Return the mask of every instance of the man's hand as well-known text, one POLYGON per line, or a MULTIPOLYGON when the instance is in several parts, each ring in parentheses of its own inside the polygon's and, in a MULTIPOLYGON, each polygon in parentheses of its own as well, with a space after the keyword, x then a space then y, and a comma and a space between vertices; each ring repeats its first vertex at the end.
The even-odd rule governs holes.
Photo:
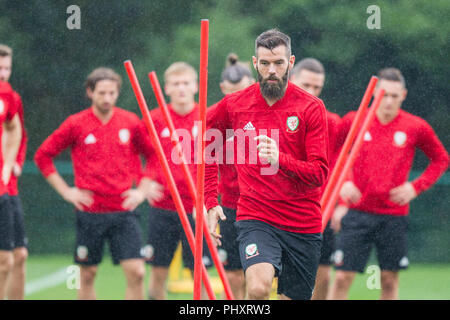
POLYGON ((219 218, 223 221, 226 220, 226 216, 224 215, 223 210, 221 206, 217 206, 208 210, 207 218, 208 228, 216 243, 216 245, 221 245, 221 240, 220 242, 221 235, 216 232, 219 218))
POLYGON ((259 141, 259 142, 257 146, 258 154, 260 158, 265 160, 272 165, 278 163, 279 159, 279 150, 275 140, 272 139, 265 135, 261 135, 254 138, 254 140, 259 141))
POLYGON ((17 163, 15 163, 13 167, 13 173, 15 177, 20 177, 22 173, 22 169, 20 165, 17 163))
POLYGON ((153 205, 155 201, 161 201, 164 196, 164 187, 160 184, 155 181, 151 181, 148 189, 146 197, 148 201, 151 205, 153 205))
POLYGON ((340 191, 340 196, 343 200, 352 204, 357 204, 360 200, 362 195, 360 191, 353 182, 349 181, 348 181, 343 184, 343 185, 340 191))
POLYGON ((145 193, 138 189, 133 188, 128 190, 127 190, 120 195, 125 199, 122 203, 122 207, 128 211, 132 211, 136 209, 145 199, 145 193))
POLYGON ((396 203, 401 206, 408 204, 412 200, 417 197, 417 193, 414 187, 411 182, 407 182, 390 190, 389 195, 390 193, 390 201, 396 203))
POLYGON ((330 226, 334 233, 338 233, 339 232, 341 228, 341 224, 342 218, 346 215, 348 211, 348 207, 340 205, 338 205, 335 209, 331 219, 330 226))
POLYGON ((88 207, 92 206, 93 200, 93 195, 92 191, 81 189, 76 188, 78 187, 71 187, 66 190, 62 195, 64 199, 68 202, 73 204, 79 211, 83 211, 83 206, 88 207))

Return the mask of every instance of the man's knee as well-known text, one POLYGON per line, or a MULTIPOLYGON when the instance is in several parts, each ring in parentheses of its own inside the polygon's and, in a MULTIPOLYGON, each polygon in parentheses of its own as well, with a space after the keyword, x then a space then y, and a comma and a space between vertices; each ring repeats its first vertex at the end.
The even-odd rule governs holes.
POLYGON ((397 289, 398 285, 398 273, 394 272, 382 272, 381 275, 381 285, 383 290, 386 291, 393 291, 397 289))
POLYGON ((267 299, 270 295, 272 284, 270 281, 262 281, 260 282, 254 281, 252 282, 247 284, 248 290, 248 295, 249 299, 260 300, 267 299))
POLYGON ((80 275, 82 284, 86 285, 90 285, 94 282, 97 272, 98 269, 97 266, 81 266, 81 268, 80 275))
POLYGON ((229 271, 231 272, 227 272, 227 278, 231 287, 239 287, 244 285, 245 281, 244 275, 242 271, 229 271))
POLYGON ((13 265, 13 256, 11 252, 9 251, 2 251, 0 254, 0 272, 3 273, 7 273, 12 269, 13 265))
POLYGON ((13 253, 14 261, 14 267, 23 267, 28 257, 28 251, 26 248, 22 247, 22 248, 15 249, 13 253))
POLYGON ((319 266, 316 277, 316 285, 328 286, 331 280, 330 274, 331 268, 328 266, 323 266, 319 265, 319 266))
POLYGON ((273 265, 266 263, 261 263, 249 267, 246 271, 246 285, 249 299, 261 300, 262 299, 269 299, 271 290, 272 286, 272 283, 275 271, 273 265))
POLYGON ((334 283, 337 288, 346 288, 350 286, 354 278, 355 274, 354 272, 340 271, 338 270, 335 275, 334 283))
POLYGON ((145 275, 145 268, 144 264, 138 264, 134 266, 127 271, 128 275, 129 282, 138 283, 139 283, 143 282, 145 275))

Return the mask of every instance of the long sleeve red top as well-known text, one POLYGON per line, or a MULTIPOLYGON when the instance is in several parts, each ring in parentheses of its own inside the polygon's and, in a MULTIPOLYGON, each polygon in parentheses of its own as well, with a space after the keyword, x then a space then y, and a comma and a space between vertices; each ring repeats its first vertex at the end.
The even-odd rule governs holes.
POLYGON ((71 148, 71 153, 76 187, 89 190, 93 192, 94 203, 89 207, 83 207, 85 211, 93 213, 106 213, 122 211, 126 211, 122 206, 123 198, 121 194, 132 187, 136 180, 136 167, 140 154, 144 155, 147 161, 150 159, 153 150, 142 126, 142 122, 134 113, 115 107, 111 118, 105 125, 93 114, 93 106, 67 118, 56 131, 51 134, 37 150, 34 159, 36 164, 44 176, 47 177, 57 171, 52 159, 67 148, 71 148))
MULTIPOLYGON (((5 82, 0 82, 0 124, 6 121, 11 121, 18 111, 17 110, 18 107, 16 101, 13 90, 9 83, 5 82)), ((2 179, 0 179, 0 196, 8 192, 8 187, 4 183, 2 179)), ((4 153, 0 152, 0 168, 3 168, 3 154, 4 153)))
MULTIPOLYGON (((449 156, 447 152, 430 125, 424 120, 401 109, 398 116, 388 124, 383 124, 375 117, 374 122, 364 136, 364 142, 354 164, 349 178, 358 188, 362 194, 359 203, 349 206, 355 209, 376 214, 403 216, 409 214, 409 204, 401 206, 389 200, 389 191, 394 188, 408 181, 409 174, 412 167, 415 152, 417 148, 423 151, 430 161, 429 165, 421 175, 411 183, 418 194, 431 187, 447 169, 449 164, 449 156)), ((340 132, 340 137, 345 137, 350 129, 351 124, 357 112, 350 112, 342 120, 340 132)))
MULTIPOLYGON (((179 159, 171 141, 170 129, 167 126, 160 108, 157 108, 151 111, 151 116, 167 160, 185 209, 187 214, 191 214, 193 209, 193 203, 188 185, 185 180, 181 166, 181 159, 179 159)), ((194 182, 196 182, 196 177, 195 148, 195 143, 198 128, 195 122, 199 120, 199 109, 197 103, 189 113, 182 115, 175 112, 170 103, 168 107, 174 126, 179 136, 186 160, 194 182)), ((156 153, 152 153, 146 167, 146 174, 164 187, 164 194, 162 199, 153 204, 154 207, 172 211, 177 211, 173 200, 164 174, 161 166, 158 160, 156 153)))
MULTIPOLYGON (((328 135, 325 108, 321 100, 311 95, 289 82, 284 96, 270 107, 263 97, 258 83, 236 93, 227 96, 221 100, 216 108, 207 113, 208 128, 218 129, 223 137, 227 137, 226 129, 234 129, 237 151, 235 167, 238 173, 240 196, 237 207, 237 220, 260 220, 287 231, 302 233, 318 233, 321 229, 321 217, 320 206, 321 186, 326 180, 328 172, 328 135), (259 135, 266 135, 276 140, 278 134, 279 164, 277 170, 268 164, 263 164, 257 155, 256 144, 253 138, 259 135), (239 152, 244 159, 239 160, 239 152)), ((205 168, 205 200, 207 209, 218 205, 217 194, 218 196, 217 164, 207 164, 205 168)))

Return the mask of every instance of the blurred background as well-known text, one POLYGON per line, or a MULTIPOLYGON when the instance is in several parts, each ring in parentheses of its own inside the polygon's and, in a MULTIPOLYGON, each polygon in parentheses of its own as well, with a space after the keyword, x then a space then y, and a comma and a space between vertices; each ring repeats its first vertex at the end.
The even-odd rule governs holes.
MULTIPOLYGON (((140 114, 123 65, 124 60, 130 59, 133 63, 150 107, 156 107, 156 102, 146 74, 155 70, 162 84, 164 70, 174 61, 185 61, 199 69, 200 19, 210 19, 208 94, 208 105, 217 102, 222 96, 219 87, 220 74, 225 65, 226 56, 231 52, 238 54, 241 60, 250 62, 254 51, 254 40, 263 31, 275 27, 291 36, 293 53, 298 61, 306 57, 315 57, 325 65, 326 81, 321 97, 328 109, 342 116, 357 108, 370 78, 382 67, 398 67, 405 76, 408 96, 402 108, 421 117, 431 124, 446 148, 450 151, 450 92, 448 88, 450 41, 450 3, 444 0, 363 1, 290 0, 268 1, 233 0, 97 1, 80 0, 70 1, 46 1, 38 0, 16 1, 0 0, 0 43, 5 43, 14 49, 13 72, 10 82, 23 98, 25 113, 25 122, 29 137, 27 160, 19 186, 24 207, 30 257, 51 254, 72 254, 75 234, 73 209, 54 192, 38 172, 32 161, 35 150, 68 116, 90 106, 83 87, 86 76, 95 68, 102 66, 114 68, 122 77, 124 81, 118 106, 140 114), (81 29, 69 30, 65 24, 70 15, 66 10, 73 3, 81 9, 81 29), (381 19, 380 29, 368 29, 367 22, 372 13, 367 13, 367 8, 375 3, 380 9, 381 19)), ((450 264, 449 246, 450 242, 450 176, 448 171, 432 189, 424 193, 412 203, 410 217, 409 256, 411 263, 450 264)), ((67 180, 73 179, 69 151, 58 157, 57 167, 67 180)), ((426 167, 428 160, 418 151, 411 178, 415 177, 426 167)), ((147 205, 141 206, 143 230, 145 234, 147 205)))

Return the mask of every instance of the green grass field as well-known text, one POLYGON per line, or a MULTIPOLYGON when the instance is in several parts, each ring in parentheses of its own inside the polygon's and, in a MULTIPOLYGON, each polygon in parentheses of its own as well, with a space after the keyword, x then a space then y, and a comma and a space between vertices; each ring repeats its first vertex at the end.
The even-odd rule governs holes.
MULTIPOLYGON (((27 267, 27 290, 26 299, 33 300, 65 300, 76 299, 76 290, 68 288, 66 283, 67 277, 66 269, 73 264, 71 256, 50 255, 48 256, 30 256, 27 267)), ((450 299, 450 264, 412 264, 407 271, 400 272, 400 299, 414 299, 425 300, 430 299, 445 300, 450 299)), ((125 290, 125 279, 120 266, 113 266, 109 257, 105 257, 99 268, 96 284, 97 299, 123 299, 125 290)), ((381 290, 375 289, 369 290, 366 284, 372 274, 365 273, 357 276, 350 292, 350 299, 367 300, 373 300, 378 299, 381 290)), ((168 292, 168 299, 192 299, 192 293, 176 294, 168 292)), ((211 277, 218 277, 214 270, 210 271, 211 277)), ((148 281, 149 269, 147 269, 146 278, 146 284, 148 281)))

